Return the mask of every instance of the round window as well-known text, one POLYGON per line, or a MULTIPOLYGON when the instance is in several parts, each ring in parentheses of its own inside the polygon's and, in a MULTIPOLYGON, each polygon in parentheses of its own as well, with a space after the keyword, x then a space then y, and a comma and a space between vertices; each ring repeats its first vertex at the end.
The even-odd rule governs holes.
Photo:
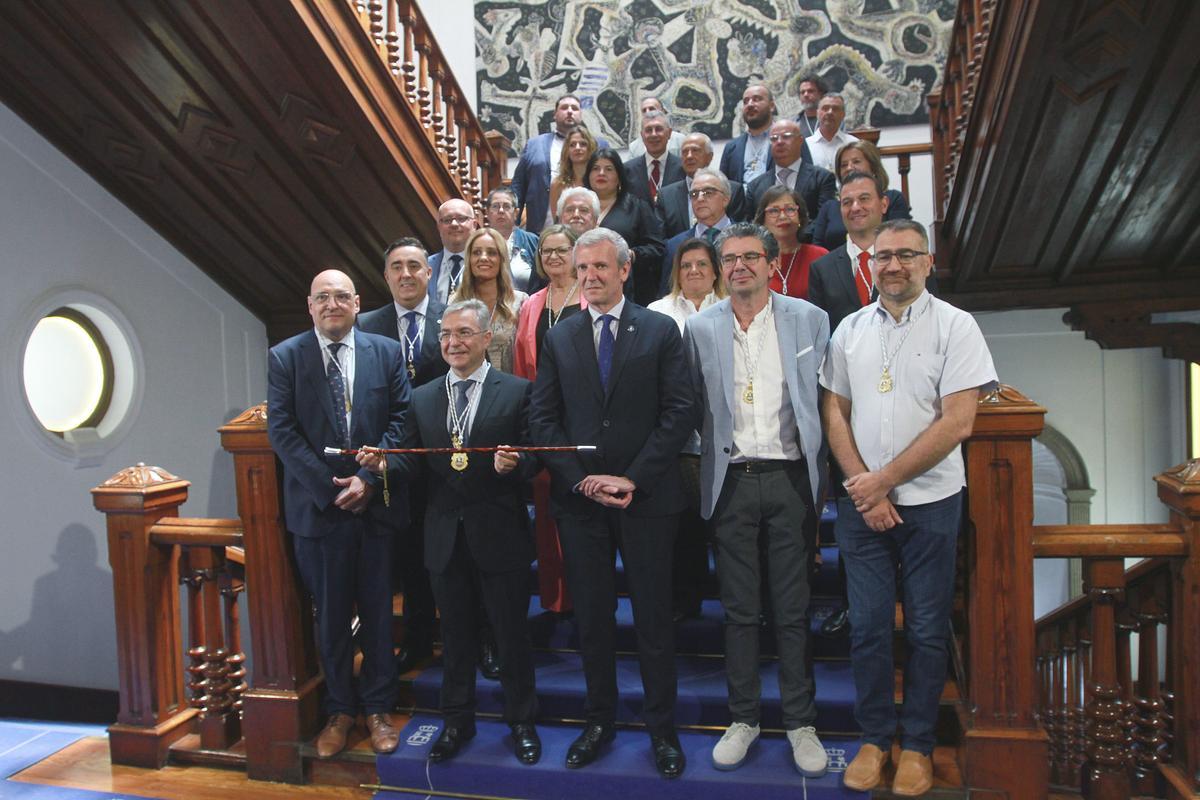
POLYGON ((45 429, 58 435, 80 428, 96 428, 108 411, 113 389, 113 362, 111 353, 101 333, 89 318, 75 309, 61 307, 43 317, 36 325, 28 341, 24 355, 23 372, 24 388, 31 410, 45 429))

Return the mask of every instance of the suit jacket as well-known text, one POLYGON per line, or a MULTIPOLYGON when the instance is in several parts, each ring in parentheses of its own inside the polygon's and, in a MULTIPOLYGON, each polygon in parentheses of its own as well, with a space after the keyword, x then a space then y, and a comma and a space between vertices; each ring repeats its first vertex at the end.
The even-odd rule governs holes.
MULTIPOLYGON (((719 169, 732 181, 743 181, 745 161, 745 152, 749 134, 745 132, 726 144, 723 150, 719 169)), ((802 145, 801 161, 808 164, 812 165, 812 156, 806 142, 802 145)), ((769 172, 774 166, 773 157, 768 146, 766 167, 769 172)), ((752 215, 754 209, 750 209, 752 215)))
MULTIPOLYGON (((549 205, 549 194, 551 175, 553 167, 550 162, 552 143, 555 133, 547 132, 532 138, 527 141, 512 178, 511 187, 517 198, 518 213, 524 212, 524 229, 533 234, 539 234, 544 225, 549 205)), ((607 140, 597 138, 598 148, 608 147, 607 140)))
MULTIPOLYGON (((846 242, 847 231, 840 210, 840 203, 837 197, 823 203, 813 225, 813 243, 832 250, 846 242)), ((888 209, 882 218, 886 221, 896 219, 911 219, 911 209, 908 201, 901 192, 889 188, 884 192, 889 202, 888 209)))
POLYGON ((625 191, 617 200, 598 226, 615 231, 623 237, 635 255, 633 268, 626 283, 626 295, 641 305, 652 301, 660 279, 659 270, 664 250, 661 222, 649 203, 625 191))
MULTIPOLYGON (((809 301, 826 311, 829 317, 831 331, 835 331, 842 320, 862 307, 855 283, 855 276, 845 242, 843 244, 812 263, 809 276, 809 301)), ((932 295, 937 293, 937 281, 932 271, 926 282, 926 288, 932 295)))
MULTIPOLYGON (((639 197, 653 206, 656 201, 651 199, 645 157, 641 156, 624 162, 625 181, 626 191, 639 197)), ((668 152, 660 165, 661 177, 659 189, 669 184, 684 180, 686 176, 684 172, 680 158, 676 155, 668 152)))
MULTIPOLYGON (((685 330, 685 347, 693 382, 697 385, 702 404, 700 485, 701 493, 701 514, 706 519, 711 518, 725 479, 733 444, 733 411, 740 398, 734 398, 733 378, 735 353, 733 327, 737 323, 729 300, 725 299, 688 319, 685 330)), ((809 465, 808 472, 813 499, 822 497, 820 484, 826 455, 818 404, 818 372, 829 338, 829 325, 827 315, 809 302, 772 293, 775 324, 788 394, 794 413, 799 441, 809 465)))
MULTIPOLYGON (((338 509, 333 501, 341 490, 331 479, 355 474, 377 488, 364 517, 396 530, 405 526, 408 516, 404 486, 393 487, 390 507, 384 507, 379 476, 358 466, 352 457, 323 455, 324 447, 338 445, 336 419, 319 342, 311 329, 272 347, 268 356, 268 435, 273 449, 283 465, 284 510, 287 529, 296 536, 315 537, 353 532, 363 524, 363 517, 338 509)), ((350 439, 352 444, 394 448, 401 438, 410 391, 399 342, 354 329, 355 361, 350 439)))
POLYGON ((671 318, 626 301, 621 313, 607 391, 600 382, 590 311, 581 312, 554 326, 543 340, 531 406, 531 428, 535 442, 547 445, 597 445, 596 453, 548 454, 543 460, 552 474, 552 502, 557 516, 595 517, 607 509, 573 490, 589 474, 624 475, 638 487, 626 514, 642 517, 666 516, 680 512, 686 504, 676 458, 696 426, 696 407, 678 328, 671 318))
MULTIPOLYGON (((504 476, 496 475, 491 454, 470 453, 466 470, 458 471, 451 467, 449 454, 389 456, 389 466, 402 480, 424 474, 430 476, 424 526, 424 566, 434 573, 444 572, 451 558, 461 522, 466 547, 482 571, 496 573, 527 569, 534 558, 533 535, 523 493, 523 483, 541 468, 533 454, 525 453, 516 469, 504 476)), ((466 445, 473 446, 530 444, 528 429, 530 382, 494 369, 488 369, 466 445)), ((451 447, 447 422, 448 404, 445 381, 437 380, 415 389, 400 448, 451 447)))
MULTIPOLYGON (((795 187, 805 202, 809 223, 802 233, 802 238, 811 237, 815 220, 822 204, 835 198, 837 189, 835 176, 830 172, 802 161, 796 179, 795 187)), ((755 179, 746 188, 752 205, 756 210, 762 196, 768 189, 776 184, 776 175, 773 167, 755 179)))
MULTIPOLYGON (((659 192, 656 206, 656 210, 662 222, 664 237, 672 237, 692 227, 687 183, 685 179, 662 187, 659 192)), ((730 200, 725 213, 734 222, 747 221, 753 217, 754 209, 748 207, 744 184, 730 179, 730 200)))
MULTIPOLYGON (((442 266, 442 262, 447 256, 446 250, 442 250, 435 253, 430 254, 428 258, 428 264, 431 269, 431 275, 428 287, 428 294, 432 301, 438 302, 444 307, 448 302, 448 297, 441 297, 438 293, 438 285, 442 266)), ((467 269, 466 258, 465 252, 463 258, 462 270, 467 269)))
MULTIPOLYGON (((442 357, 438 338, 441 318, 445 305, 432 296, 427 303, 421 338, 421 346, 418 353, 416 375, 410 382, 415 386, 420 386, 446 373, 449 367, 442 357)), ((359 315, 355 324, 363 331, 400 341, 397 312, 395 302, 390 303, 377 309, 359 315)), ((406 347, 402 342, 402 358, 407 358, 406 347)))

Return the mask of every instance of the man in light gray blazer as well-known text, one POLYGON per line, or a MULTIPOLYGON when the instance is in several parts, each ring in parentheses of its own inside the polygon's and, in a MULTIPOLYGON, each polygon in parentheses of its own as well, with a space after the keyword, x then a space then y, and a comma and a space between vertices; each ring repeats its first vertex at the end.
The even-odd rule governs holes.
POLYGON ((701 513, 713 521, 717 548, 717 568, 725 617, 725 645, 731 724, 711 754, 717 769, 736 769, 760 733, 759 641, 760 585, 765 576, 772 604, 780 661, 779 677, 784 725, 797 769, 810 778, 825 774, 827 757, 815 731, 814 683, 809 670, 807 631, 809 540, 803 529, 815 523, 825 449, 818 408, 818 371, 830 335, 826 313, 805 301, 772 293, 768 287, 769 274, 778 267, 779 246, 767 229, 747 222, 726 227, 716 241, 729 298, 688 319, 684 341, 692 376, 703 403, 701 462, 701 513))

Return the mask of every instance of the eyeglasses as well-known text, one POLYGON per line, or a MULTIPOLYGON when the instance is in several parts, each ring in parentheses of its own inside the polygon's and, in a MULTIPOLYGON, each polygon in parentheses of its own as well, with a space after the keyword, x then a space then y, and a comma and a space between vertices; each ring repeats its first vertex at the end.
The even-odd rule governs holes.
POLYGON ((906 267, 911 266, 915 259, 919 256, 929 255, 928 251, 916 251, 908 249, 903 249, 895 251, 882 251, 875 254, 872 259, 875 263, 881 267, 885 267, 889 265, 894 258, 901 266, 906 267))
POLYGON ((509 202, 493 202, 488 205, 489 210, 504 211, 510 211, 514 209, 515 205, 509 202))
POLYGON ((324 305, 332 301, 338 305, 347 306, 352 303, 354 296, 352 293, 343 291, 334 293, 324 292, 319 293, 311 297, 312 302, 316 305, 324 305))
POLYGON ((769 135, 768 139, 772 143, 776 143, 782 141, 788 141, 800 135, 800 133, 793 131, 787 131, 769 135))
POLYGON ((766 217, 776 218, 782 216, 794 217, 798 215, 799 210, 798 206, 792 205, 788 206, 770 207, 766 209, 764 213, 766 217))
POLYGON ((439 222, 444 225, 449 225, 453 224, 464 225, 468 224, 473 221, 471 217, 459 215, 461 216, 443 217, 439 217, 439 222))
POLYGON ((445 330, 441 330, 438 335, 439 342, 445 342, 449 340, 457 340, 461 342, 467 342, 484 332, 481 330, 462 329, 453 331, 445 330))
POLYGON ((722 195, 726 194, 722 190, 714 188, 697 188, 689 191, 688 194, 691 199, 702 199, 714 195, 722 195))
POLYGON ((739 259, 747 266, 752 267, 758 263, 766 257, 764 253, 756 252, 748 252, 746 253, 721 255, 721 264, 726 267, 734 267, 739 259))
POLYGON ((540 249, 540 253, 544 259, 552 256, 556 256, 560 258, 566 258, 570 253, 572 248, 569 246, 562 246, 558 247, 549 247, 540 249))

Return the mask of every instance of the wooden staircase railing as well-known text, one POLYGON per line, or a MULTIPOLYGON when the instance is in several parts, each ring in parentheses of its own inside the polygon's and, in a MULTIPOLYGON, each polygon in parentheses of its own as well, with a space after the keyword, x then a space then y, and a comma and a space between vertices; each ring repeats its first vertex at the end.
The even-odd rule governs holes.
POLYGON ((462 195, 481 214, 487 193, 504 182, 509 141, 499 132, 485 132, 470 107, 419 7, 415 0, 341 0, 351 7, 378 50, 379 55, 395 79, 414 115, 419 119, 445 167, 461 189, 462 195))

